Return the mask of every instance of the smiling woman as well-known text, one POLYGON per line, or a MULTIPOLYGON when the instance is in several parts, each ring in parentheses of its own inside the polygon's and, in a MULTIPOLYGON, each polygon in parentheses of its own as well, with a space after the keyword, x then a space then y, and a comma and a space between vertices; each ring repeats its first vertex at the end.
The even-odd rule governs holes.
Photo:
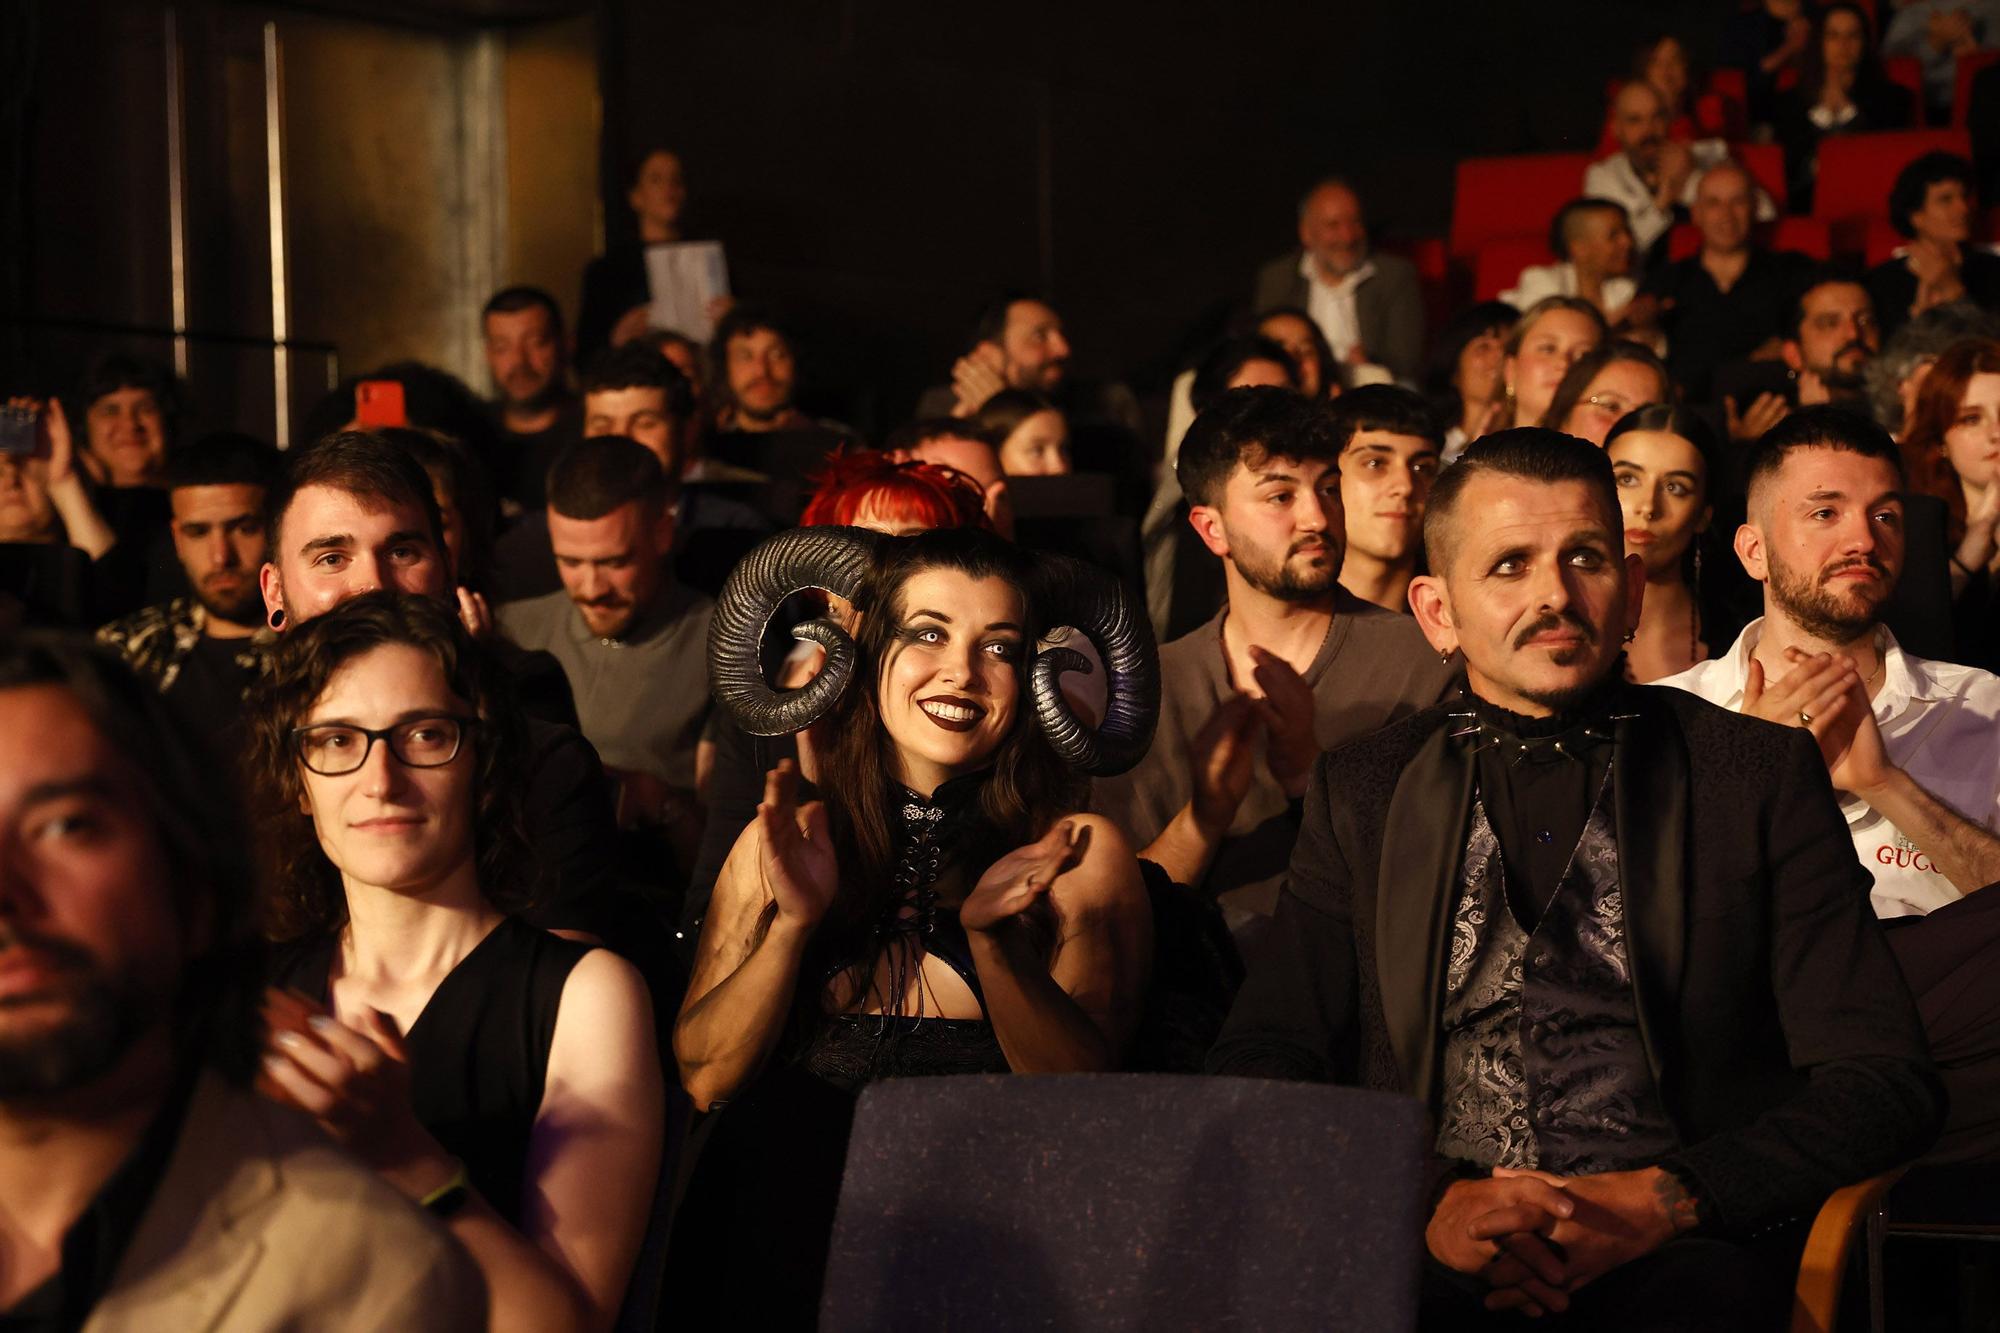
POLYGON ((758 815, 738 840, 716 886, 674 1040, 684 1087, 704 1111, 724 1104, 680 1212, 667 1285, 694 1303, 677 1311, 688 1323, 809 1324, 816 1309, 854 1097, 865 1084, 884 1077, 969 1072, 1069 1072, 1116 1069, 1137 1026, 1150 958, 1151 919, 1135 856, 1114 825, 1079 811, 1085 788, 1074 771, 1121 772, 1145 751, 1159 704, 1152 635, 1120 592, 1064 565, 1039 565, 994 535, 960 527, 893 539, 851 527, 783 533, 746 558, 719 601, 710 642, 717 699, 751 734, 776 735, 816 725, 820 801, 799 806, 791 762, 770 773, 758 815), (776 694, 761 680, 756 646, 778 602, 807 585, 853 601, 857 633, 822 619, 795 631, 827 647, 826 667, 805 687, 776 694), (1072 625, 1099 648, 1108 678, 1104 726, 1087 728, 1064 699, 1057 678, 1083 660, 1060 646, 1030 652, 1050 624, 1072 625))
POLYGON ((266 924, 286 948, 268 997, 262 1091, 311 1115, 353 1154, 447 1222, 487 1276, 497 1328, 608 1329, 618 1312, 650 1208, 661 1144, 663 1091, 647 992, 635 969, 610 953, 543 933, 509 914, 524 905, 530 862, 521 824, 524 719, 485 653, 442 606, 428 598, 374 592, 347 601, 282 640, 253 700, 256 777, 248 786, 265 797, 266 924))

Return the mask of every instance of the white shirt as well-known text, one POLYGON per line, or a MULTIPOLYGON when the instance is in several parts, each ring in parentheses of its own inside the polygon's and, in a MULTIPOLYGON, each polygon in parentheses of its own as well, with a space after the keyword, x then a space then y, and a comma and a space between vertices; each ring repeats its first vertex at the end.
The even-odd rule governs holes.
MULTIPOLYGON (((1499 299, 1523 311, 1549 296, 1579 296, 1575 264, 1563 262, 1558 264, 1528 266, 1522 270, 1513 289, 1500 293, 1499 299)), ((1603 311, 1608 319, 1616 319, 1636 295, 1636 284, 1629 276, 1606 278, 1602 289, 1603 311)))
MULTIPOLYGON (((1887 628, 1877 630, 1883 665, 1881 685, 1871 703, 1888 758, 1926 791, 1968 819, 2000 831, 2000 677, 1979 669, 1925 659, 1903 652, 1887 628)), ((1891 822, 1859 798, 1844 792, 1839 799, 1861 864, 1875 877, 1871 900, 1878 917, 1923 915, 1965 896, 1891 822)), ((1741 711, 1748 666, 1763 625, 1762 617, 1749 623, 1729 653, 1655 683, 1686 689, 1720 706, 1741 711)))
MULTIPOLYGON (((1620 151, 1589 166, 1583 175, 1582 194, 1612 201, 1624 206, 1637 250, 1643 255, 1673 224, 1672 214, 1655 203, 1652 190, 1643 182, 1626 152, 1620 151)), ((1728 146, 1722 139, 1704 139, 1688 144, 1694 163, 1678 203, 1691 206, 1704 171, 1729 156, 1728 146)), ((1760 186, 1756 192, 1756 217, 1761 222, 1776 218, 1775 204, 1760 186)))
POLYGON ((1355 297, 1358 286, 1376 273, 1373 261, 1368 259, 1335 283, 1329 283, 1321 273, 1313 256, 1309 253, 1302 255, 1300 270, 1307 282, 1307 312, 1324 335, 1336 360, 1345 361, 1349 354, 1361 341, 1355 297))

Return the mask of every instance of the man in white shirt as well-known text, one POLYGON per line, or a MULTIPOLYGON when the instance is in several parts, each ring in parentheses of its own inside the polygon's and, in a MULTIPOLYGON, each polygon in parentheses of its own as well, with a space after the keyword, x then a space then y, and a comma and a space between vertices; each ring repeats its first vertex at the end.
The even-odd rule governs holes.
POLYGON ((1874 878, 1873 905, 1880 918, 1925 916, 1999 880, 2000 876, 2000 676, 1904 653, 1879 620, 1903 563, 1903 473, 1895 444, 1875 423, 1838 407, 1800 409, 1762 438, 1750 465, 1748 521, 1738 530, 1734 548, 1749 575, 1764 585, 1764 617, 1751 623, 1728 653, 1660 682, 1779 724, 1807 727, 1820 742, 1860 860, 1874 878))
MULTIPOLYGON (((1621 151, 1586 168, 1582 184, 1583 195, 1615 201, 1625 208, 1631 230, 1642 256, 1647 256, 1675 223, 1674 209, 1692 205, 1700 173, 1728 156, 1728 145, 1720 139, 1681 142, 1669 140, 1665 106, 1656 90, 1643 80, 1633 80, 1620 89, 1612 104, 1612 131, 1621 151)), ((1765 222, 1777 216, 1773 201, 1760 189, 1757 193, 1757 219, 1765 222)))
POLYGON ((1903 565, 1902 461, 1889 435, 1867 418, 1828 404, 1798 410, 1761 438, 1750 463, 1748 521, 1737 530, 1735 550, 1750 575, 1764 584, 1764 617, 1749 624, 1728 654, 1660 682, 1781 725, 1806 726, 1819 742, 1860 862, 1873 878, 1871 901, 1918 1006, 1950 1107, 1943 1131, 1924 1161, 1942 1165, 2000 1160, 2000 1023, 2000 886, 2000 715, 2000 679, 1984 671, 1916 657, 1901 650, 1879 619, 1903 565))
POLYGON ((1350 185, 1336 178, 1317 183, 1301 200, 1298 217, 1299 249, 1271 261, 1259 270, 1253 302, 1258 314, 1279 307, 1304 309, 1326 338, 1337 359, 1351 365, 1379 364, 1399 380, 1414 381, 1421 369, 1424 341, 1422 294, 1415 268, 1406 258, 1372 252, 1360 199, 1350 185))

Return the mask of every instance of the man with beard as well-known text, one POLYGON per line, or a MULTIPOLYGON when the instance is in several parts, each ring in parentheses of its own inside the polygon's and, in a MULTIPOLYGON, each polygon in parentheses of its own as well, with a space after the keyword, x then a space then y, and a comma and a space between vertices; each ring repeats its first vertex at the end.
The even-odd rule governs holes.
POLYGON ((1869 293, 1859 280, 1838 268, 1822 267, 1808 275, 1799 289, 1777 360, 1748 359, 1724 365, 1716 373, 1714 386, 1730 437, 1742 443, 1754 442, 1795 408, 1839 402, 1866 411, 1865 371, 1880 347, 1880 332, 1869 293))
MULTIPOLYGON (((1620 151, 1591 165, 1584 173, 1581 194, 1622 204, 1638 251, 1650 268, 1656 245, 1664 239, 1680 213, 1694 203, 1699 173, 1728 157, 1728 145, 1718 138, 1689 143, 1669 140, 1665 105, 1658 92, 1644 80, 1634 79, 1624 84, 1615 95, 1611 109, 1611 129, 1620 151)), ((1762 189, 1756 191, 1756 215, 1759 222, 1773 219, 1777 209, 1762 189)))
POLYGON ((1515 1328, 1522 1312, 1566 1330, 1769 1330, 1787 1310, 1804 1231, 1830 1192, 1912 1158, 1931 1141, 1942 1107, 1915 1010, 1873 919, 1825 769, 1809 736, 1723 711, 1683 691, 1624 683, 1619 645, 1638 623, 1645 567, 1623 551, 1615 475, 1603 450, 1553 431, 1527 427, 1484 437, 1438 479, 1425 520, 1429 573, 1411 588, 1417 622, 1436 651, 1463 653, 1467 693, 1318 759, 1269 948, 1252 969, 1208 1064, 1212 1073, 1350 1082, 1419 1097, 1436 1125, 1427 1209, 1424 1328, 1515 1328))
MULTIPOLYGON (((1855 852, 1873 879, 1871 898, 1876 915, 1899 927, 1890 936, 1900 956, 1948 944, 1955 952, 1983 944, 1988 959, 2000 958, 2000 898, 1990 886, 2000 876, 2000 678, 1980 670, 1905 653, 1880 618, 1902 571, 1905 549, 1901 457, 1889 436, 1871 421, 1832 407, 1799 411, 1760 441, 1752 466, 1749 519, 1737 532, 1735 550, 1749 575, 1763 584, 1764 617, 1749 624, 1728 654, 1664 680, 1722 706, 1812 733, 1838 792, 1855 852)), ((1951 1096, 1951 1117, 1938 1151, 1946 1157, 2000 1159, 2000 1056, 1989 1024, 1983 1050, 1955 1047, 1955 1023, 2000 1013, 2000 970, 1988 962, 1976 984, 1963 971, 1950 1005, 1937 1010, 1912 973, 1951 1096)))
POLYGON ((579 404, 567 385, 563 322, 559 308, 550 294, 533 287, 515 286, 503 290, 490 299, 481 315, 486 362, 498 393, 495 407, 506 453, 494 469, 503 497, 526 510, 540 507, 545 472, 556 455, 579 438, 581 429, 579 404))
POLYGON ((152 691, 103 655, 50 641, 17 638, 0 651, 0 833, 6 848, 0 879, 0 1325, 10 1330, 197 1329, 226 1333, 277 1328, 481 1328, 483 1283, 462 1250, 414 1204, 330 1145, 315 1125, 251 1093, 260 1034, 255 1002, 262 983, 240 830, 211 792, 212 770, 192 756, 152 691))
POLYGON ((576 699, 580 728, 600 754, 619 791, 620 824, 663 827, 685 867, 691 865, 701 829, 697 750, 710 705, 706 648, 712 602, 675 581, 670 566, 674 521, 668 480, 653 452, 625 436, 589 438, 558 459, 549 476, 547 523, 563 591, 505 605, 497 612, 501 628, 519 647, 549 652, 561 663, 576 699))
POLYGON ((748 306, 736 306, 717 325, 712 344, 717 365, 712 379, 721 392, 715 428, 720 432, 759 432, 803 430, 816 424, 795 406, 798 370, 792 341, 771 316, 748 306))
POLYGON ((1345 438, 1325 408, 1283 388, 1254 387, 1229 390, 1197 417, 1181 445, 1176 466, 1195 532, 1223 565, 1228 599, 1213 620, 1161 649, 1162 710, 1151 753, 1129 774, 1098 782, 1093 802, 1175 879, 1216 899, 1240 940, 1258 934, 1272 912, 1296 830, 1296 806, 1317 755, 1435 702, 1451 679, 1451 671, 1426 646, 1411 618, 1365 603, 1339 585, 1345 534, 1338 461, 1345 438))
POLYGON ((169 456, 165 478, 171 510, 171 539, 191 593, 138 611, 100 628, 98 638, 121 653, 132 668, 158 689, 185 725, 220 755, 235 754, 243 693, 255 674, 257 661, 252 638, 263 622, 263 607, 257 576, 267 554, 264 508, 267 492, 282 468, 278 452, 262 441, 244 435, 218 434, 205 437, 169 456))

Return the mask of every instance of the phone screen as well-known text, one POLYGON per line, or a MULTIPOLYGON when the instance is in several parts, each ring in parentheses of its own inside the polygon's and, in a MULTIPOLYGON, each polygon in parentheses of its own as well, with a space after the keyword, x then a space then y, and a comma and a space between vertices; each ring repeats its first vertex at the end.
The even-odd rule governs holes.
POLYGON ((356 420, 360 425, 379 427, 385 426, 402 427, 408 425, 403 384, 394 380, 365 380, 356 384, 356 420))
POLYGON ((14 406, 0 406, 0 454, 26 456, 36 452, 37 440, 37 415, 33 410, 14 406))

